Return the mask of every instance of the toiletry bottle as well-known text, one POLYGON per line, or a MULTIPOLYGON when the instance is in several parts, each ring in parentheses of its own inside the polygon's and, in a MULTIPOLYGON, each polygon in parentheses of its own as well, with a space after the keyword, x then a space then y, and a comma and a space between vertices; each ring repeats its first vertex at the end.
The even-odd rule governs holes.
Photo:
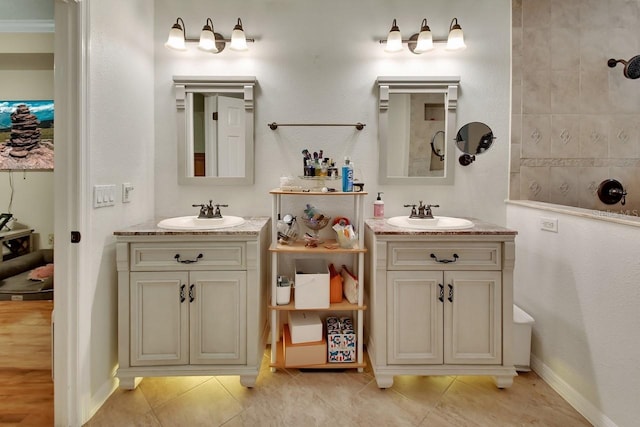
POLYGON ((353 169, 350 163, 350 158, 345 156, 345 162, 342 168, 342 192, 353 192, 353 169))
POLYGON ((378 191, 378 195, 377 198, 374 202, 374 212, 373 214, 374 218, 380 219, 384 218, 384 201, 382 200, 380 195, 384 193, 378 191))

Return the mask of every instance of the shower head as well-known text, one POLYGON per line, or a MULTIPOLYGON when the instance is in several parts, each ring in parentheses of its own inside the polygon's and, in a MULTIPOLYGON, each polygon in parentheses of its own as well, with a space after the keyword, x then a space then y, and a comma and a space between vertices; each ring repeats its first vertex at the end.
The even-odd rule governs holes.
POLYGON ((628 61, 623 60, 609 59, 607 63, 610 68, 614 68, 618 63, 624 64, 624 68, 623 73, 626 78, 632 79, 636 79, 640 78, 640 55, 636 55, 628 61))

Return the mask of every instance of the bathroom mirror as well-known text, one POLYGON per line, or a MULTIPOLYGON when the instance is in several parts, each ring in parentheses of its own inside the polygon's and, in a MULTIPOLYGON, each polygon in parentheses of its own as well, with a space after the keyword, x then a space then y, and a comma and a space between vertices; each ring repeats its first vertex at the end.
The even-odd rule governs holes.
POLYGON ((176 100, 178 131, 178 180, 181 184, 204 185, 247 185, 253 183, 254 169, 254 99, 253 92, 256 81, 254 76, 233 77, 188 76, 173 76, 176 100))
POLYGON ((454 167, 452 142, 456 127, 456 117, 457 95, 460 77, 455 76, 443 77, 378 77, 377 82, 379 93, 379 182, 383 184, 452 184, 454 167))
POLYGON ((490 127, 484 123, 480 122, 471 122, 461 127, 457 133, 456 138, 456 144, 459 150, 466 154, 459 158, 460 164, 466 166, 475 160, 475 155, 482 154, 490 148, 495 138, 490 127))

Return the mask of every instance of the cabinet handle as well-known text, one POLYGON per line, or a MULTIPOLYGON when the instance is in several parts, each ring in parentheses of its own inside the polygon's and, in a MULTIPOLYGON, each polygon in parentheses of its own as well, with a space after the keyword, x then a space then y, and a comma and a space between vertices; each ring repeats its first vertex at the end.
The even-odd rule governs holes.
POLYGON ((454 253, 453 256, 454 259, 438 259, 436 255, 432 253, 431 252, 430 257, 433 258, 436 262, 441 263, 447 264, 449 263, 453 263, 457 261, 459 257, 458 255, 454 253))
POLYGON ((442 284, 438 284, 439 290, 439 296, 438 298, 440 302, 444 302, 444 286, 442 284))
POLYGON ((180 303, 182 303, 184 302, 186 298, 185 297, 185 289, 186 285, 184 284, 183 283, 180 287, 180 291, 179 293, 180 299, 180 303))
POLYGON ((195 285, 193 284, 191 284, 189 288, 189 302, 193 302, 195 298, 195 288, 194 290, 195 285))
POLYGON ((195 263, 202 258, 203 258, 203 254, 198 254, 195 260, 181 260, 180 257, 181 257, 180 254, 176 254, 174 257, 174 258, 178 263, 189 264, 195 263))
POLYGON ((449 290, 448 300, 451 302, 453 302, 453 287, 450 283, 448 286, 449 290))

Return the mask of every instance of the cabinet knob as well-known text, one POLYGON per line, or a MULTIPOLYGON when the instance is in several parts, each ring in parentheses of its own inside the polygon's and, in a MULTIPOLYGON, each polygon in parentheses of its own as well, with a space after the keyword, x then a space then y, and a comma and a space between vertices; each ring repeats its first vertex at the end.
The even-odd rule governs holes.
POLYGON ((438 284, 439 290, 439 296, 438 298, 440 302, 444 302, 444 286, 442 284, 438 284))
POLYGON ((448 286, 449 290, 448 300, 451 302, 453 302, 453 287, 450 283, 448 286))
POLYGON ((195 298, 195 288, 194 290, 195 285, 193 284, 191 284, 189 288, 189 302, 193 302, 195 298))
POLYGON ((182 303, 184 302, 186 298, 185 297, 185 289, 186 285, 184 284, 183 283, 180 287, 180 291, 179 293, 180 299, 180 303, 182 303))

